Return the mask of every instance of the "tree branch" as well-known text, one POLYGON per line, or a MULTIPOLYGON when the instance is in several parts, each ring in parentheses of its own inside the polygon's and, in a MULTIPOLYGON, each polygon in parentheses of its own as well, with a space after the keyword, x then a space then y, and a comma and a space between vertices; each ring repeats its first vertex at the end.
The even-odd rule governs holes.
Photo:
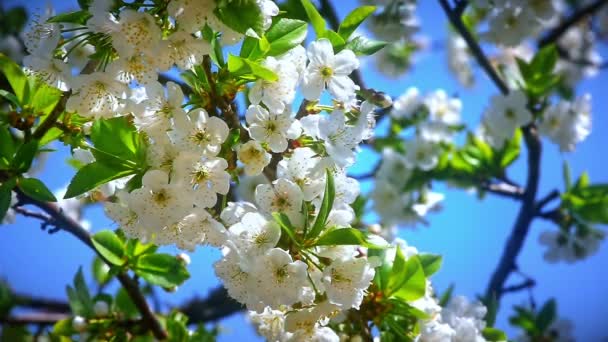
POLYGON ((61 313, 70 313, 71 309, 68 303, 58 300, 46 298, 30 296, 22 294, 13 294, 14 301, 16 306, 44 310, 42 311, 61 313))
POLYGON ((551 30, 539 41, 538 46, 543 47, 550 44, 555 42, 569 29, 587 16, 591 15, 605 5, 608 4, 608 0, 596 0, 588 5, 581 8, 574 13, 569 17, 564 20, 560 25, 551 30))
MULTIPOLYGON (((486 299, 495 298, 499 302, 504 289, 504 285, 508 277, 516 268, 515 262, 522 248, 530 227, 530 225, 536 214, 536 208, 535 204, 540 174, 540 161, 542 146, 538 132, 533 123, 522 128, 524 138, 528 151, 528 169, 526 185, 521 199, 522 201, 517 218, 502 255, 486 289, 486 299)), ((496 71, 492 66, 479 45, 462 21, 461 14, 452 9, 446 0, 440 0, 440 3, 453 26, 465 40, 471 52, 502 94, 508 95, 509 89, 505 82, 501 79, 496 71)))
POLYGON ((460 14, 451 8, 447 0, 439 0, 442 7, 452 25, 465 40, 471 52, 479 64, 480 64, 487 74, 499 89, 505 95, 509 93, 509 89, 505 82, 501 79, 476 40, 469 31, 463 22, 460 14))
POLYGON ((190 301, 180 308, 180 311, 187 315, 189 318, 189 323, 205 323, 219 320, 229 316, 245 309, 244 306, 229 296, 226 289, 222 286, 212 290, 206 298, 202 299, 196 298, 190 301))
MULTIPOLYGON (((20 203, 33 205, 41 209, 53 219, 53 225, 73 235, 96 252, 99 256, 106 264, 110 264, 93 246, 90 233, 85 229, 75 220, 65 215, 61 209, 54 203, 42 202, 36 200, 28 196, 19 190, 15 189, 20 203)), ((156 338, 162 340, 166 339, 168 335, 151 310, 136 281, 123 272, 118 274, 117 278, 131 298, 141 314, 146 327, 151 330, 156 338)))
POLYGON ((521 204, 517 218, 498 265, 493 274, 486 290, 486 298, 490 298, 495 297, 498 302, 503 293, 504 284, 511 273, 516 269, 515 262, 522 248, 530 227, 532 221, 536 215, 535 197, 537 193, 540 174, 540 159, 542 147, 538 132, 532 124, 523 128, 525 142, 528 149, 528 168, 527 181, 521 204))
POLYGON ((0 318, 0 323, 8 325, 43 325, 43 326, 55 324, 58 321, 68 318, 69 316, 63 313, 36 313, 14 317, 10 317, 0 318))
POLYGON ((519 284, 505 287, 501 290, 502 293, 517 292, 534 287, 537 283, 532 279, 528 279, 519 284))

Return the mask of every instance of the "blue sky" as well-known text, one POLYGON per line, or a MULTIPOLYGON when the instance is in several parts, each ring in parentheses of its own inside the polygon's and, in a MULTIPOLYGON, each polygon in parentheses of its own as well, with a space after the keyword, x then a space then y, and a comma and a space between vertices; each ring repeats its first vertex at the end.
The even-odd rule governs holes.
MULTIPOLYGON (((429 226, 411 230, 403 230, 398 234, 421 251, 443 254, 444 268, 432 278, 436 289, 440 291, 455 283, 455 293, 472 297, 483 292, 502 252, 504 243, 510 232, 519 204, 511 200, 489 195, 481 201, 474 195, 439 184, 436 189, 447 194, 443 211, 428 216, 429 226)), ((518 261, 521 269, 538 281, 532 293, 539 304, 552 297, 557 298, 560 316, 573 320, 578 341, 600 341, 608 339, 608 329, 603 327, 608 311, 605 264, 608 259, 608 249, 603 245, 597 254, 584 261, 571 265, 562 264, 552 265, 542 261, 542 250, 537 241, 540 231, 554 228, 547 222, 535 220, 518 261)), ((65 288, 80 265, 89 269, 93 252, 66 233, 50 235, 40 231, 38 222, 20 217, 16 224, 0 227, 0 277, 5 279, 19 292, 55 298, 65 298, 65 288)), ((450 94, 457 94, 463 100, 463 120, 472 128, 477 126, 480 116, 490 96, 497 93, 496 87, 476 68, 477 84, 469 89, 463 88, 449 75, 444 51, 439 47, 419 55, 410 73, 395 79, 387 79, 376 71, 371 59, 363 71, 363 77, 367 86, 397 96, 410 86, 415 86, 425 93, 442 87, 450 94)), ((562 186, 561 164, 563 159, 569 160, 575 177, 587 169, 593 182, 608 182, 605 147, 608 143, 608 136, 601 131, 608 128, 608 103, 605 98, 607 74, 603 72, 594 78, 584 81, 577 90, 577 94, 593 93, 593 134, 571 154, 561 154, 556 146, 545 140, 541 168, 540 196, 562 186)), ((199 248, 192 256, 190 271, 193 277, 175 293, 163 295, 162 301, 168 303, 181 303, 194 296, 204 297, 209 289, 219 285, 210 265, 220 256, 218 252, 209 248, 199 248)), ((447 22, 437 3, 433 1, 419 1, 422 32, 434 42, 442 42, 446 36, 447 22)), ((52 190, 65 186, 74 172, 65 163, 67 155, 63 152, 53 154, 42 177, 52 190)), ((253 340, 256 335, 240 314, 221 322, 224 331, 219 340, 226 341, 241 339, 253 340)), ((510 337, 515 337, 507 321, 512 305, 527 303, 528 293, 505 295, 497 326, 507 331, 510 337)), ((97 208, 91 208, 87 213, 87 219, 92 222, 93 231, 114 226, 97 208)), ((525 153, 509 171, 510 177, 520 183, 525 183, 525 153)), ((5 6, 24 3, 31 10, 44 7, 47 2, 35 1, 4 0, 5 6)), ((354 1, 339 1, 338 12, 342 18, 358 4, 354 1)), ((354 171, 359 171, 373 167, 369 158, 361 158, 354 171)), ((71 8, 75 2, 54 0, 54 4, 61 9, 71 8)), ((519 279, 515 276, 511 280, 515 284, 519 279)))

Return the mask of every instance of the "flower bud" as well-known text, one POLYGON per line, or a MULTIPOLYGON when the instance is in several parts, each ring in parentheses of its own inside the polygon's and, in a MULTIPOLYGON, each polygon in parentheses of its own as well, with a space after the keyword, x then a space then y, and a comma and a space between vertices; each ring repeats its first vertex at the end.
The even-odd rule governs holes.
POLYGON ((189 255, 185 253, 181 253, 175 257, 177 258, 177 259, 185 264, 186 266, 190 264, 191 263, 191 259, 189 255))
POLYGON ((85 331, 87 327, 87 323, 84 317, 80 316, 75 316, 72 321, 72 325, 73 329, 77 331, 77 332, 81 332, 85 331))
POLYGON ((108 303, 102 300, 98 300, 100 301, 96 301, 94 305, 94 312, 96 316, 104 316, 108 315, 109 311, 109 308, 108 303))

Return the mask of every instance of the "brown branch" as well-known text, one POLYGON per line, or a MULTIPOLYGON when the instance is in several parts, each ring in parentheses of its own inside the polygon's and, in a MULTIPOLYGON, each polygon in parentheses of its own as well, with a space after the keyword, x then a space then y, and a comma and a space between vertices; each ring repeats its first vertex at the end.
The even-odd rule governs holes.
MULTIPOLYGON (((52 218, 54 226, 73 235, 96 252, 101 259, 110 266, 110 264, 93 246, 90 233, 85 229, 75 220, 65 215, 61 209, 55 203, 42 202, 28 196, 19 190, 15 189, 20 203, 33 205, 42 210, 52 218)), ((133 301, 141 314, 146 327, 151 330, 157 339, 163 340, 169 336, 151 310, 136 281, 130 277, 126 272, 117 274, 117 278, 133 301)))
POLYGON ((560 25, 551 30, 539 41, 538 46, 543 47, 550 44, 555 42, 566 32, 573 26, 575 25, 583 19, 597 11, 604 5, 608 4, 608 0, 596 0, 588 5, 583 7, 579 9, 575 12, 569 17, 562 21, 560 25))

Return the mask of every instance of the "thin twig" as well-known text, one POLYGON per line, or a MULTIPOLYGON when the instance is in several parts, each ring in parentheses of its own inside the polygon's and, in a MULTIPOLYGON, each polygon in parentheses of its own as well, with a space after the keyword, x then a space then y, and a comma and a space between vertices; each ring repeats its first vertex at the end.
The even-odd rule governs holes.
POLYGON ((47 298, 37 297, 21 294, 13 294, 14 301, 16 306, 29 308, 38 309, 45 311, 61 313, 69 313, 71 310, 69 304, 65 302, 59 300, 47 298))
POLYGON ((559 198, 560 194, 559 190, 555 189, 538 201, 535 206, 537 212, 539 212, 549 203, 554 200, 559 198))
MULTIPOLYGON (((28 196, 16 188, 16 191, 20 202, 26 204, 31 204, 41 209, 53 219, 53 225, 73 235, 96 252, 101 259, 107 264, 111 264, 94 248, 91 238, 90 233, 85 229, 75 220, 64 214, 64 213, 55 203, 42 202, 28 196)), ((123 272, 118 274, 117 278, 126 291, 141 314, 147 328, 151 330, 157 339, 163 340, 167 338, 167 333, 162 326, 151 310, 136 281, 130 278, 128 274, 123 272)))
POLYGON ((574 13, 569 17, 562 21, 560 25, 551 30, 539 41, 538 46, 543 47, 550 44, 555 42, 566 32, 573 26, 586 17, 592 14, 600 9, 604 5, 608 4, 608 0, 596 0, 588 5, 581 8, 574 13))
POLYGON ((509 89, 505 82, 500 77, 473 36, 471 34, 462 20, 461 16, 452 9, 447 0, 439 0, 442 7, 447 15, 450 22, 466 42, 471 52, 477 61, 482 67, 486 73, 496 85, 499 89, 505 95, 509 93, 509 89))
POLYGON ((519 284, 505 287, 500 291, 504 294, 505 293, 514 292, 518 292, 522 290, 528 289, 535 286, 536 282, 532 279, 528 279, 519 284))

